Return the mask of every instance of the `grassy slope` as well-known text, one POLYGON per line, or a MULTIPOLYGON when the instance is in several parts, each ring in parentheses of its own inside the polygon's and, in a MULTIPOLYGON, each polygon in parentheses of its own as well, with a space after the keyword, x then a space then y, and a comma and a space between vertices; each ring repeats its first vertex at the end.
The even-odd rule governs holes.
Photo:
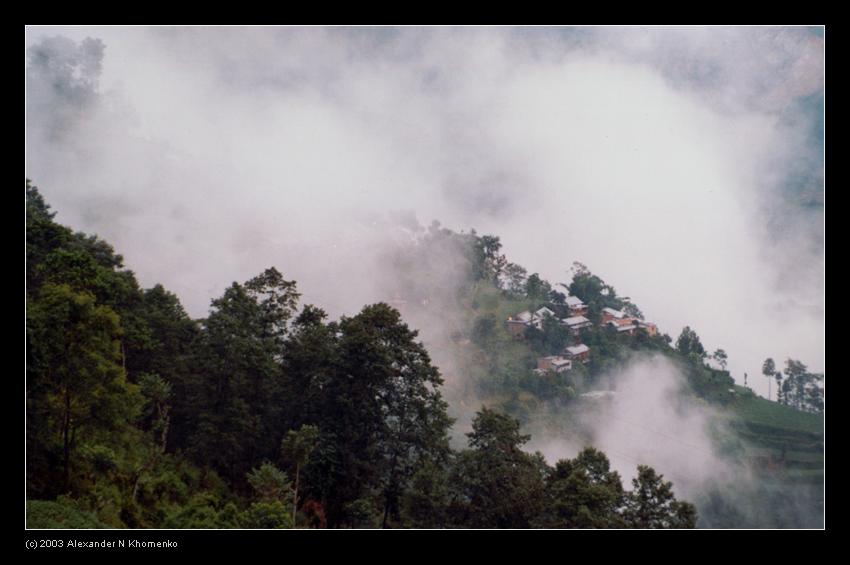
MULTIPOLYGON (((772 471, 780 473, 784 479, 799 480, 808 483, 823 482, 823 457, 824 423, 822 415, 802 412, 755 395, 748 389, 736 385, 732 402, 724 402, 729 421, 746 447, 745 457, 760 461, 772 471)), ((496 289, 488 285, 480 285, 475 294, 476 310, 472 315, 493 314, 500 321, 524 309, 533 308, 535 304, 523 301, 508 300, 496 289)), ((505 338, 496 363, 512 364, 532 354, 526 344, 505 338)), ((487 378, 482 373, 478 378, 487 378)), ((724 386, 722 393, 727 394, 724 386)))
MULTIPOLYGON (((727 500, 747 510, 742 515, 727 507, 713 509, 713 516, 707 516, 712 509, 705 508, 708 527, 821 527, 824 484, 824 421, 822 415, 801 412, 757 396, 744 387, 735 386, 734 393, 729 393, 729 386, 714 373, 697 383, 702 400, 720 409, 734 433, 726 438, 736 456, 756 472, 757 482, 748 484, 739 491, 725 493, 727 500)), ((536 357, 526 343, 514 340, 500 322, 497 332, 498 347, 488 356, 468 341, 462 346, 454 346, 467 378, 478 383, 492 382, 494 375, 487 366, 501 367, 500 373, 521 373, 536 357)), ((477 392, 487 405, 498 405, 523 421, 526 431, 535 434, 539 429, 552 433, 559 429, 575 431, 577 423, 569 420, 584 418, 579 404, 569 410, 546 411, 541 399, 522 391, 512 399, 497 386, 495 390, 477 392)), ((470 320, 490 314, 500 321, 523 310, 539 306, 527 301, 508 299, 491 285, 480 284, 464 308, 470 320)))
POLYGON ((824 424, 823 415, 801 412, 757 396, 742 387, 737 387, 739 392, 738 399, 730 407, 731 423, 746 444, 748 458, 761 464, 764 469, 781 476, 782 480, 822 486, 824 477, 824 424))
POLYGON ((758 426, 766 426, 782 430, 799 431, 818 435, 822 435, 824 422, 822 415, 798 411, 786 406, 768 400, 753 394, 743 387, 738 386, 736 389, 740 396, 738 401, 733 406, 734 412, 745 422, 758 426))

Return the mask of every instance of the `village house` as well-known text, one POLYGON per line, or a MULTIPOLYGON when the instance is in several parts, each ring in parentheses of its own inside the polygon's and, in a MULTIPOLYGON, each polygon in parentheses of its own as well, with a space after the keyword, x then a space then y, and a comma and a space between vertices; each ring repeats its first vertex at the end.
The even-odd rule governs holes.
POLYGON ((650 337, 655 337, 658 332, 656 324, 651 322, 647 322, 642 320, 638 320, 637 323, 638 327, 644 329, 650 337))
POLYGON ((569 346, 564 349, 564 354, 572 361, 576 361, 584 363, 588 362, 589 354, 589 347, 584 344, 577 344, 579 345, 569 346))
POLYGON ((555 318, 556 316, 555 312, 550 309, 546 307, 542 307, 536 311, 535 311, 531 322, 537 329, 542 330, 543 328, 543 323, 547 316, 555 318))
POLYGON ((571 370, 572 366, 572 362, 571 360, 561 356, 548 356, 539 358, 538 357, 536 373, 540 374, 551 371, 559 373, 571 370))
POLYGON ((608 307, 602 309, 602 315, 601 324, 603 325, 608 323, 614 320, 620 320, 626 317, 625 313, 621 311, 608 307))
POLYGON ((525 330, 527 326, 527 323, 521 320, 516 317, 509 317, 506 322, 507 328, 510 334, 515 338, 523 338, 525 330))
MULTIPOLYGON (((651 338, 659 334, 656 324, 633 317, 628 316, 622 311, 607 307, 602 309, 600 326, 613 328, 618 334, 634 335, 639 328, 644 330, 651 338)), ((556 317, 556 313, 549 308, 544 306, 533 312, 526 310, 508 318, 506 324, 508 331, 514 338, 521 339, 525 337, 525 331, 527 327, 532 326, 540 330, 543 330, 543 323, 547 316, 556 317)), ((574 337, 574 347, 583 348, 588 348, 581 343, 580 333, 582 329, 592 327, 593 323, 583 315, 573 315, 560 320, 560 324, 567 327, 574 337)), ((577 297, 569 296, 565 301, 572 314, 574 307, 576 312, 583 310, 587 308, 577 297)), ((586 361, 588 353, 584 350, 576 353, 582 362, 586 361)))
POLYGON ((566 326, 576 335, 581 331, 579 330, 592 326, 592 322, 584 316, 574 316, 561 320, 561 324, 566 326))
POLYGON ((634 335, 637 326, 634 319, 630 318, 623 318, 621 319, 613 319, 607 322, 606 322, 608 326, 612 327, 619 333, 625 333, 629 335, 634 335))
POLYGON ((507 322, 506 322, 509 333, 516 338, 523 338, 526 327, 530 324, 533 316, 530 311, 523 311, 514 316, 508 318, 507 322))
POLYGON ((547 316, 555 317, 555 312, 545 306, 532 313, 528 310, 519 313, 515 316, 509 317, 506 323, 508 331, 513 337, 518 338, 524 337, 526 328, 532 326, 540 330, 543 330, 543 322, 547 316))
POLYGON ((572 296, 566 296, 565 303, 569 309, 571 316, 585 316, 587 313, 587 305, 582 302, 579 298, 572 296))

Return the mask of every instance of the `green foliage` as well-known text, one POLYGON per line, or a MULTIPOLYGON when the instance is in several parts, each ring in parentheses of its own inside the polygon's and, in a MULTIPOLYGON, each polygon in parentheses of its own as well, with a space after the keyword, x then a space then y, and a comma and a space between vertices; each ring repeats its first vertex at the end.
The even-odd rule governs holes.
POLYGON ((549 283, 541 278, 536 272, 528 277, 525 287, 525 295, 528 299, 533 300, 548 301, 549 295, 552 289, 549 283))
MULTIPOLYGON (((449 419, 440 390, 443 380, 417 336, 386 303, 367 306, 355 316, 329 323, 323 310, 307 304, 298 313, 296 285, 273 268, 225 290, 204 320, 191 321, 175 296, 159 285, 144 291, 108 243, 55 224, 48 204, 27 182, 27 486, 29 523, 76 527, 287 528, 296 524, 324 527, 693 527, 694 507, 674 499, 671 486, 649 468, 641 468, 632 492, 625 492, 603 453, 589 449, 550 468, 541 455, 522 451, 530 436, 520 433, 520 423, 545 416, 569 422, 573 398, 589 383, 627 362, 636 352, 658 352, 678 362, 692 391, 713 404, 724 404, 748 423, 728 444, 738 457, 750 457, 750 442, 772 453, 770 462, 802 485, 818 480, 823 438, 799 434, 819 416, 798 410, 822 410, 823 375, 812 375, 801 362, 788 360, 782 398, 799 411, 729 390, 734 384, 728 373, 707 367, 700 339, 688 327, 672 350, 669 336, 624 336, 594 326, 579 336, 591 349, 590 362, 563 374, 533 374, 537 356, 559 353, 572 339, 555 318, 519 341, 508 334, 503 320, 520 311, 547 305, 562 317, 564 296, 537 275, 505 260, 498 237, 450 232, 433 224, 413 254, 392 258, 407 300, 424 305, 438 291, 455 302, 469 323, 455 329, 454 345, 465 379, 509 416, 486 408, 475 416, 468 449, 453 453, 448 444, 449 419)), ((569 290, 588 304, 591 321, 609 306, 640 317, 637 307, 579 264, 569 290)), ((713 508, 722 509, 726 499, 715 499, 713 508)), ((782 523, 795 523, 784 509, 782 523)))
POLYGON ((342 319, 339 328, 337 377, 324 388, 325 411, 319 426, 323 433, 321 443, 332 443, 333 447, 325 445, 325 453, 335 454, 323 461, 323 469, 313 471, 324 475, 326 498, 332 493, 336 502, 326 505, 329 526, 346 520, 344 506, 371 491, 380 492, 383 499, 384 521, 399 518, 399 501, 407 483, 423 458, 444 459, 448 452, 447 430, 452 423, 446 413, 446 404, 439 391, 442 379, 422 344, 415 341, 417 334, 401 322, 398 312, 384 303, 366 307, 355 317, 342 319))
POLYGON ((473 271, 475 280, 489 281, 498 287, 500 284, 500 278, 507 264, 507 261, 504 255, 498 254, 502 246, 498 237, 494 236, 486 235, 476 238, 474 230, 471 235, 474 237, 474 254, 473 271))
POLYGON ((625 526, 620 511, 625 499, 625 495, 619 474, 615 471, 610 470, 610 464, 605 454, 588 446, 574 460, 559 460, 547 480, 546 489, 547 508, 535 524, 541 527, 562 528, 608 528, 625 526))
POLYGON ((356 528, 374 528, 378 526, 379 520, 379 516, 371 498, 363 497, 352 501, 346 504, 344 510, 347 517, 346 523, 349 527, 356 528))
POLYGON ((663 475, 659 475, 650 467, 643 465, 638 465, 638 476, 632 480, 633 490, 626 495, 623 518, 628 527, 639 528, 696 528, 696 509, 691 503, 678 501, 672 491, 672 483, 663 480, 663 475))
POLYGON ((109 442, 135 420, 141 405, 141 398, 136 387, 126 382, 120 362, 120 319, 110 307, 98 305, 92 295, 73 291, 69 286, 46 284, 27 304, 27 374, 29 447, 35 454, 35 464, 30 466, 30 487, 35 493, 57 494, 56 486, 66 493, 73 488, 76 448, 87 442, 109 442), (61 460, 62 478, 53 475, 41 465, 50 465, 50 460, 61 460), (48 484, 40 482, 34 475, 42 473, 48 484))
POLYGON ((487 314, 475 319, 470 333, 470 337, 473 342, 480 347, 486 349, 491 348, 497 338, 497 333, 499 322, 494 314, 487 314))
POLYGON ((762 372, 766 377, 770 378, 774 377, 776 369, 774 360, 771 357, 765 360, 763 365, 762 372))
POLYGON ((728 357, 727 353, 722 349, 718 349, 712 354, 712 358, 720 364, 722 370, 725 370, 727 365, 728 357))
POLYGON ((470 449, 460 452, 451 470, 449 480, 451 499, 448 510, 450 523, 454 525, 482 528, 527 528, 540 511, 544 493, 545 462, 540 454, 529 455, 520 448, 530 437, 519 432, 519 421, 484 407, 473 419, 473 431, 468 434, 470 449))
POLYGON ((293 519, 287 507, 279 500, 252 503, 249 508, 240 515, 239 521, 241 527, 246 528, 275 529, 282 529, 294 527, 293 519))
POLYGON ((315 450, 319 435, 319 430, 316 426, 304 425, 298 430, 290 430, 281 443, 281 455, 295 467, 295 481, 292 506, 293 508, 293 522, 295 519, 296 513, 299 500, 298 495, 301 468, 308 463, 310 455, 315 450))
POLYGON ((515 298, 521 298, 526 296, 527 288, 527 273, 526 269, 519 265, 513 263, 509 263, 505 266, 504 273, 504 288, 508 295, 515 298))
POLYGON ((281 452, 284 458, 297 466, 302 466, 306 464, 310 455, 314 449, 319 436, 319 431, 316 426, 304 425, 298 430, 290 430, 285 437, 281 445, 281 452))
POLYGON ((442 528, 447 526, 448 522, 449 488, 447 470, 444 466, 426 459, 413 476, 403 499, 402 520, 405 526, 416 528, 442 528))
MULTIPOLYGON (((606 283, 599 277, 590 272, 585 265, 575 262, 572 269, 573 277, 568 289, 571 295, 575 296, 584 302, 588 307, 591 321, 598 323, 601 310, 606 307, 620 310, 630 304, 618 297, 614 288, 606 283)), ((636 317, 643 317, 634 305, 629 305, 636 317)))
POLYGON ((189 440, 190 450, 198 463, 208 464, 237 486, 242 486, 242 479, 252 464, 265 459, 276 459, 283 430, 281 414, 284 404, 281 400, 284 390, 281 363, 288 320, 292 317, 297 296, 293 283, 284 280, 276 270, 271 269, 242 285, 234 282, 220 298, 213 301, 211 314, 205 321, 196 348, 195 367, 204 377, 192 380, 188 398, 194 418, 188 423, 191 429, 189 440))
POLYGON ((175 507, 165 520, 162 527, 169 529, 215 529, 245 527, 242 522, 242 517, 233 503, 226 504, 221 510, 217 508, 219 501, 216 497, 208 493, 199 493, 191 498, 185 505, 175 507))
POLYGON ((700 341, 699 336, 691 328, 686 326, 682 331, 676 342, 676 350, 681 354, 685 356, 695 356, 695 359, 701 360, 704 359, 707 354, 703 346, 700 341))
POLYGON ((26 506, 26 527, 32 529, 95 529, 107 527, 93 513, 81 510, 72 500, 65 497, 60 497, 56 501, 28 500, 26 506))
POLYGON ((281 501, 290 502, 291 492, 291 485, 287 475, 269 462, 265 462, 259 467, 254 469, 247 474, 247 480, 254 492, 257 499, 261 502, 266 502, 281 501))
POLYGON ((822 384, 825 375, 810 373, 804 363, 788 358, 786 362, 785 371, 785 379, 782 384, 782 402, 799 410, 818 412, 822 411, 824 406, 824 396, 822 384))

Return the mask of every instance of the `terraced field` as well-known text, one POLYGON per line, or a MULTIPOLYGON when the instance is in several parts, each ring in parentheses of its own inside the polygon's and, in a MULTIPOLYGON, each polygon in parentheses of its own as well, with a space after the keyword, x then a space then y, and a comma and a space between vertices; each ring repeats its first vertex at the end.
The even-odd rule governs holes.
POLYGON ((761 484, 760 493, 772 498, 778 520, 776 527, 823 527, 825 438, 823 415, 801 412, 754 395, 742 387, 736 387, 736 399, 730 407, 730 424, 742 441, 745 457, 758 475, 761 484))

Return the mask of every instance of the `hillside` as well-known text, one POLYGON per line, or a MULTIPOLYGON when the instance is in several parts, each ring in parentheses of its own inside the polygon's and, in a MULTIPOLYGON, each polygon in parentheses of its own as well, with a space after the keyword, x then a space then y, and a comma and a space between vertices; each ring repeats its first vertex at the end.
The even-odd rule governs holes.
MULTIPOLYGON (((244 283, 234 282, 211 302, 208 317, 194 321, 184 311, 177 296, 158 285, 144 290, 107 241, 60 226, 36 188, 27 183, 26 344, 27 523, 29 527, 194 528, 695 528, 698 519, 695 506, 677 498, 672 485, 648 465, 640 465, 631 489, 623 485, 605 453, 590 446, 571 456, 550 461, 524 447, 531 438, 511 415, 479 405, 463 424, 465 442, 449 441, 458 428, 448 411, 443 376, 419 336, 396 309, 384 302, 364 305, 357 314, 332 321, 318 305, 301 304, 299 286, 272 266, 244 283)), ((487 363, 459 326, 445 321, 452 311, 432 308, 440 319, 456 347, 469 352, 473 362, 487 363)), ((486 323, 473 336, 479 345, 499 333, 486 323)), ((471 391, 487 381, 459 380, 453 384, 469 383, 471 391)), ((474 254, 476 247, 463 244, 457 250, 474 254)), ((492 389, 495 395, 507 389, 508 381, 492 389)), ((538 399, 551 395, 549 390, 536 390, 538 399)), ((518 349, 498 360, 509 362, 518 349)))
MULTIPOLYGON (((667 334, 650 335, 640 327, 632 335, 614 331, 602 322, 604 309, 621 311, 639 321, 643 317, 637 305, 619 297, 614 288, 579 264, 569 284, 553 285, 499 255, 498 238, 478 238, 473 232, 467 236, 480 246, 481 252, 471 257, 467 284, 459 284, 442 302, 425 299, 429 292, 412 282, 404 285, 402 313, 418 328, 451 327, 451 331, 425 331, 429 349, 447 376, 447 396, 461 425, 469 419, 463 416, 480 404, 496 408, 518 418, 533 437, 574 444, 593 443, 601 435, 594 419, 599 411, 600 391, 617 390, 621 376, 636 360, 659 355, 675 367, 681 394, 676 401, 710 419, 706 448, 718 453, 717 457, 733 476, 747 477, 745 481, 706 486, 700 499, 701 525, 721 527, 817 527, 822 524, 823 462, 823 416, 767 400, 736 384, 727 371, 708 365, 709 356, 694 330, 685 327, 675 341, 667 334), (535 371, 539 359, 563 354, 565 346, 579 342, 589 347, 589 358, 564 372, 535 371), (570 315, 564 301, 570 295, 585 303, 591 325, 570 336, 556 320, 570 315), (508 330, 508 322, 522 312, 532 312, 545 307, 556 313, 555 320, 542 320, 538 329, 530 325, 519 335, 508 330), (510 280, 510 271, 522 273, 521 284, 510 280), (729 510, 737 501, 746 501, 744 510, 729 510)), ((465 235, 432 229, 416 249, 405 251, 416 259, 403 263, 429 265, 432 252, 446 241, 465 235)), ((667 430, 647 428, 645 443, 657 442, 658 434, 670 445, 676 446, 676 420, 671 421, 667 430)), ((621 454, 633 462, 640 458, 625 448, 621 454)), ((688 457, 686 441, 680 457, 688 457)))
MULTIPOLYGON (((638 528, 818 526, 823 475, 822 417, 760 399, 735 385, 726 371, 710 368, 696 332, 686 327, 675 342, 644 318, 638 307, 579 264, 564 292, 503 257, 497 237, 432 228, 416 242, 400 246, 389 260, 398 275, 387 280, 387 301, 363 306, 358 314, 330 321, 318 305, 301 305, 299 288, 274 268, 227 288, 203 320, 189 319, 176 296, 159 285, 143 290, 108 243, 57 224, 37 188, 27 185, 27 522, 33 527, 100 526, 120 528, 457 527, 621 527, 638 528), (705 480, 713 469, 758 476, 758 481, 705 480)), ((799 403, 803 398, 786 379, 786 398, 799 403)), ((806 372, 797 372, 795 383, 805 383, 806 372)))

